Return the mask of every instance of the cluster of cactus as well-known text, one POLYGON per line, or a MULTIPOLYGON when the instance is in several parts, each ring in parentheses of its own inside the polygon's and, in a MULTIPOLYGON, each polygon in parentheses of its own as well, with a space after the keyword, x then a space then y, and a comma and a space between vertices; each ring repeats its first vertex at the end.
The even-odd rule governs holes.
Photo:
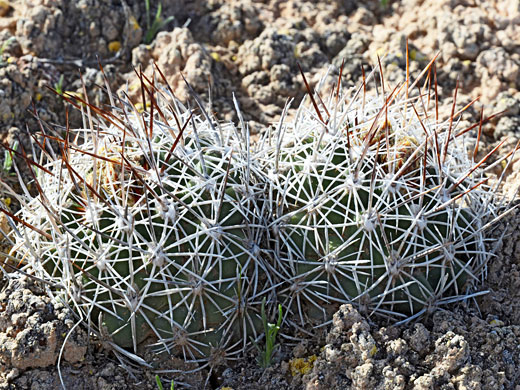
POLYGON ((15 215, 5 211, 16 225, 9 238, 14 245, 10 256, 20 261, 20 269, 48 282, 50 294, 69 303, 90 328, 120 351, 131 348, 135 354, 143 340, 153 340, 154 349, 180 355, 187 361, 208 361, 211 365, 240 355, 252 340, 261 338, 260 306, 266 299, 273 315, 282 304, 285 323, 303 328, 326 322, 339 303, 354 303, 368 315, 380 315, 394 322, 410 320, 440 305, 469 297, 484 277, 489 254, 485 246, 485 221, 497 216, 493 189, 487 185, 481 165, 467 149, 466 129, 455 129, 456 114, 442 122, 427 111, 423 94, 411 99, 409 82, 391 92, 371 96, 359 90, 352 96, 338 87, 326 102, 309 95, 314 107, 301 103, 292 121, 283 118, 252 147, 247 128, 239 112, 240 125, 221 124, 207 114, 201 104, 197 115, 177 101, 169 88, 161 88, 141 74, 145 111, 139 111, 131 102, 111 96, 111 110, 93 106, 86 99, 64 97, 84 112, 84 129, 42 132, 35 142, 41 154, 35 162, 21 154, 33 174, 36 193, 15 194, 23 208, 15 215))

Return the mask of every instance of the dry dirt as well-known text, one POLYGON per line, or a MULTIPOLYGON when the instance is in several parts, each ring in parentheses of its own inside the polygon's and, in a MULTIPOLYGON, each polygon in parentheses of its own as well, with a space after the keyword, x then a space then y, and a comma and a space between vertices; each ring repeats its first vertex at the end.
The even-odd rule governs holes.
MULTIPOLYGON (((480 100, 464 113, 463 121, 477 121, 483 108, 484 116, 507 109, 504 114, 485 125, 481 149, 488 150, 506 137, 505 151, 520 140, 520 0, 369 0, 365 1, 231 0, 162 0, 162 17, 175 16, 149 43, 144 43, 147 31, 145 0, 0 0, 0 133, 3 141, 12 144, 16 139, 29 149, 29 133, 39 131, 34 112, 48 125, 65 126, 65 102, 49 88, 84 94, 80 73, 91 102, 104 103, 102 65, 111 88, 139 100, 135 67, 149 72, 155 60, 182 101, 190 98, 180 72, 220 120, 237 120, 231 96, 234 92, 251 132, 260 132, 278 119, 288 97, 302 98, 306 91, 296 64, 300 64, 312 86, 329 70, 337 78, 341 62, 345 60, 342 82, 346 88, 360 83, 362 66, 368 69, 380 62, 389 83, 398 83, 406 78, 406 41, 408 37, 411 75, 417 75, 438 51, 437 74, 441 104, 449 108, 454 88, 459 83, 457 106, 462 107, 480 95, 480 100)), ((444 307, 419 322, 396 328, 373 322, 349 306, 344 306, 335 314, 332 326, 321 339, 301 341, 295 345, 282 337, 282 346, 269 369, 261 370, 256 363, 254 350, 233 366, 195 373, 164 375, 164 379, 175 379, 176 388, 252 389, 520 389, 520 211, 513 212, 494 229, 490 243, 497 253, 490 261, 486 295, 476 300, 444 307)), ((67 389, 157 389, 151 370, 127 371, 100 340, 92 339, 64 305, 47 297, 44 287, 26 277, 11 276, 0 283, 0 389, 61 389, 60 375, 67 389)), ((520 181, 520 160, 511 166, 504 190, 511 199, 520 181)), ((159 369, 183 369, 181 361, 170 358, 153 363, 159 369)), ((81 125, 81 114, 70 111, 70 126, 81 125)), ((12 180, 12 172, 2 172, 3 180, 12 180)), ((151 0, 153 16, 160 1, 151 0)), ((333 86, 328 80, 322 90, 333 86)))

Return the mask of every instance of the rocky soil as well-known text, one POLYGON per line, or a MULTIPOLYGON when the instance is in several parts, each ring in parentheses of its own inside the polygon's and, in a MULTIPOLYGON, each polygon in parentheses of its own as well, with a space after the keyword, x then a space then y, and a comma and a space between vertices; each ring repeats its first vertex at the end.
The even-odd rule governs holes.
MULTIPOLYGON (((387 83, 394 85, 406 78, 406 42, 408 38, 411 76, 417 75, 438 51, 437 74, 442 115, 448 115, 454 89, 458 83, 457 108, 461 108, 480 95, 480 99, 464 113, 463 121, 478 121, 482 108, 485 117, 495 112, 507 110, 484 126, 481 150, 488 150, 507 137, 502 150, 507 151, 520 140, 520 0, 368 0, 364 1, 232 0, 150 0, 152 20, 161 1, 163 18, 175 16, 154 36, 148 27, 144 0, 0 0, 0 139, 11 146, 16 140, 29 150, 29 134, 40 130, 34 113, 48 126, 65 126, 65 101, 48 88, 88 97, 95 104, 105 103, 103 70, 112 90, 127 94, 138 103, 140 95, 135 68, 141 68, 150 75, 155 61, 181 101, 191 101, 182 74, 220 120, 237 120, 232 98, 234 92, 252 133, 260 133, 279 118, 287 98, 301 100, 306 90, 297 66, 301 66, 313 87, 329 71, 320 89, 326 94, 338 77, 341 64, 345 59, 342 81, 344 87, 359 85, 363 70, 377 65, 379 55, 387 83)), ((257 368, 254 351, 233 366, 208 372, 174 374, 163 378, 175 379, 176 387, 227 389, 520 389, 520 212, 514 211, 492 231, 496 256, 490 260, 488 282, 483 288, 491 292, 475 301, 444 307, 419 322, 396 328, 373 322, 348 305, 341 308, 324 338, 293 343, 283 338, 273 366, 265 371, 257 368)), ((157 389, 151 370, 126 370, 100 340, 92 339, 66 306, 47 297, 45 287, 23 276, 11 276, 0 283, 0 389, 60 389, 63 384, 68 389, 157 389)), ((512 199, 520 182, 520 159, 509 167, 504 192, 512 199)), ((154 363, 162 369, 188 369, 171 357, 154 363)), ((71 109, 69 119, 71 126, 81 126, 81 115, 71 109)), ((2 180, 12 181, 12 172, 1 171, 2 180)))

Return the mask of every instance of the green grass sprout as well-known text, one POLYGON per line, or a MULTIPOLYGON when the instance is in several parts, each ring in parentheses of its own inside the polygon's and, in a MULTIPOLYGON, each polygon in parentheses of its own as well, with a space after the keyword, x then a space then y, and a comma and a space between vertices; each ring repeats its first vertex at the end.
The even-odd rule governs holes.
POLYGON ((10 38, 3 42, 3 43, 0 47, 0 65, 5 65, 6 63, 7 62, 2 59, 3 55, 3 54, 8 45, 15 40, 15 37, 10 37, 10 38))
POLYGON ((266 299, 265 298, 262 300, 261 313, 262 320, 265 333, 265 349, 263 350, 256 344, 257 349, 259 350, 259 354, 258 363, 262 368, 266 368, 270 366, 273 353, 280 344, 275 344, 276 338, 281 326, 283 315, 282 307, 279 303, 278 308, 278 318, 276 324, 268 323, 265 308, 266 299))
POLYGON ((56 92, 60 95, 63 95, 63 88, 64 76, 65 75, 61 74, 59 79, 58 82, 54 84, 54 88, 56 92))
POLYGON ((174 20, 174 16, 170 16, 165 19, 161 18, 162 9, 162 5, 160 2, 154 19, 151 23, 150 14, 150 0, 145 0, 146 15, 147 29, 143 42, 146 44, 150 44, 159 30, 161 29, 170 22, 174 20))
MULTIPOLYGON (((164 388, 160 378, 158 374, 157 376, 156 374, 155 379, 159 390, 164 390, 164 388)), ((173 379, 171 382, 170 390, 174 390, 175 384, 173 379)))
MULTIPOLYGON (((13 162, 12 154, 10 150, 5 150, 4 153, 4 160, 2 168, 2 172, 6 175, 9 175, 13 162)), ((18 147, 18 141, 14 141, 12 148, 12 150, 16 151, 18 147)))

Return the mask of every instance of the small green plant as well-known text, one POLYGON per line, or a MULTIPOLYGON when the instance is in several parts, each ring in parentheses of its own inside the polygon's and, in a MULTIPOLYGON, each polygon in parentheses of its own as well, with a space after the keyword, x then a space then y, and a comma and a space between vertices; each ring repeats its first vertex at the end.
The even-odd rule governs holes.
POLYGON ((266 299, 265 298, 262 300, 261 311, 261 316, 264 330, 265 334, 265 348, 263 351, 256 343, 256 346, 259 351, 258 363, 262 368, 266 368, 270 366, 273 353, 280 344, 275 344, 277 334, 278 334, 282 322, 283 316, 282 306, 279 303, 278 308, 278 318, 276 324, 268 323, 265 308, 266 299))
POLYGON ((0 47, 0 65, 5 65, 6 63, 3 59, 2 57, 5 50, 9 44, 15 40, 15 37, 10 37, 10 38, 3 42, 3 43, 0 47))
POLYGON ((13 161, 12 151, 15 151, 17 150, 18 146, 18 141, 14 141, 12 148, 11 149, 13 150, 5 150, 4 153, 4 160, 2 168, 2 172, 5 176, 9 176, 10 175, 10 171, 12 167, 13 161))
POLYGON ((54 84, 54 86, 55 92, 61 96, 63 95, 63 89, 64 75, 62 74, 59 79, 57 83, 54 84))
MULTIPOLYGON (((159 390, 164 390, 164 388, 160 378, 158 374, 157 376, 156 374, 155 379, 159 390)), ((174 380, 171 380, 170 390, 174 390, 175 385, 174 380)))
POLYGON ((165 19, 161 18, 162 9, 162 5, 160 2, 154 19, 151 23, 150 12, 150 0, 145 0, 146 15, 147 29, 143 42, 146 44, 150 44, 154 38, 158 31, 170 22, 174 20, 174 16, 170 16, 165 19))

